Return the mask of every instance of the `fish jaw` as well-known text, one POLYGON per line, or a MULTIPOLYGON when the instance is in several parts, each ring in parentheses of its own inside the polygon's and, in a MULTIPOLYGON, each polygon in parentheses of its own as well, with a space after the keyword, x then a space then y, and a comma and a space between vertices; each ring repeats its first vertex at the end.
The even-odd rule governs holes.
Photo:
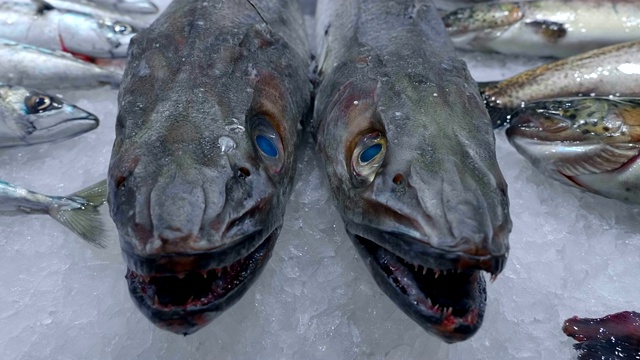
POLYGON ((640 314, 633 311, 624 311, 617 313, 608 315, 601 318, 580 318, 576 316, 566 320, 562 327, 562 331, 568 336, 579 342, 573 346, 579 353, 578 359, 582 359, 637 358, 637 355, 640 351, 640 314))
POLYGON ((194 333, 208 324, 242 297, 259 276, 270 258, 278 236, 280 227, 268 235, 260 245, 248 254, 230 263, 223 265, 219 263, 221 258, 228 258, 221 250, 184 256, 148 258, 143 259, 130 255, 124 255, 127 262, 127 272, 126 277, 130 295, 138 309, 153 323, 160 328, 177 334, 188 335, 194 333), (149 272, 150 267, 158 269, 158 273, 149 272), (188 269, 188 272, 178 272, 176 268, 188 269), (162 270, 169 271, 163 274, 162 270))

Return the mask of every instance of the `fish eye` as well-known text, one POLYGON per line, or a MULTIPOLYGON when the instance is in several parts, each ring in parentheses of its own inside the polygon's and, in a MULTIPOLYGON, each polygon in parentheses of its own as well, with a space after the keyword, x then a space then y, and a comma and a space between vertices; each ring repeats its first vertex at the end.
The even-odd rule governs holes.
POLYGON ((378 131, 364 135, 358 142, 351 157, 351 168, 352 178, 356 186, 365 186, 371 183, 374 179, 384 160, 386 152, 387 144, 386 137, 378 131))
POLYGON ((260 134, 255 137, 256 144, 261 152, 265 155, 272 158, 276 158, 278 154, 277 148, 271 139, 264 135, 260 134))
POLYGON ((44 112, 48 110, 52 106, 53 102, 50 96, 42 94, 29 94, 25 99, 25 105, 27 109, 28 113, 33 114, 44 112))
POLYGON ((133 30, 132 26, 124 23, 119 22, 115 22, 112 26, 113 31, 118 34, 122 35, 126 35, 131 33, 134 31, 133 30))
POLYGON ((278 133, 266 117, 259 115, 252 118, 247 122, 250 129, 250 135, 257 153, 262 161, 272 173, 277 174, 281 172, 284 161, 284 150, 282 142, 278 133))

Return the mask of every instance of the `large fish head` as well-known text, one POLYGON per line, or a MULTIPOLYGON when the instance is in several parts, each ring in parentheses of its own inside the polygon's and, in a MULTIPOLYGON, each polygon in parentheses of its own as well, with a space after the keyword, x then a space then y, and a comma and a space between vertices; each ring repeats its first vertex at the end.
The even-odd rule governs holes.
POLYGON ((111 215, 118 229, 122 251, 128 267, 127 279, 131 296, 140 310, 159 327, 180 334, 190 334, 205 326, 242 296, 264 268, 270 257, 283 221, 285 207, 293 181, 298 122, 309 101, 310 87, 303 62, 293 61, 291 49, 277 40, 264 28, 250 29, 240 44, 218 45, 188 44, 189 36, 198 36, 198 25, 185 19, 191 28, 163 29, 153 36, 152 29, 134 38, 120 96, 115 140, 109 172, 109 202, 111 215))
POLYGON ((400 308, 428 331, 449 342, 461 341, 473 335, 481 325, 486 301, 485 284, 482 271, 488 271, 495 276, 502 271, 508 252, 508 236, 511 226, 508 210, 507 187, 495 160, 494 139, 486 112, 476 91, 454 75, 455 81, 450 87, 443 87, 436 82, 418 78, 392 83, 392 76, 381 76, 382 82, 366 76, 347 82, 337 91, 322 118, 319 131, 318 146, 326 164, 330 184, 348 233, 368 266, 377 283, 400 308))
POLYGON ((56 96, 20 87, 0 86, 0 138, 0 147, 22 146, 63 140, 72 138, 97 128, 99 124, 98 117, 56 96))
POLYGON ((516 150, 543 173, 565 184, 597 193, 612 184, 609 177, 599 186, 590 178, 591 187, 582 184, 580 177, 619 171, 634 164, 640 151, 640 102, 634 99, 582 98, 569 98, 547 101, 541 101, 529 104, 514 114, 511 124, 506 133, 509 140, 516 150))
POLYGON ((68 12, 67 17, 72 17, 74 21, 61 21, 58 26, 61 45, 62 49, 74 54, 87 56, 91 58, 123 58, 127 56, 127 50, 132 37, 145 26, 137 23, 115 20, 107 18, 99 18, 84 14, 68 12))

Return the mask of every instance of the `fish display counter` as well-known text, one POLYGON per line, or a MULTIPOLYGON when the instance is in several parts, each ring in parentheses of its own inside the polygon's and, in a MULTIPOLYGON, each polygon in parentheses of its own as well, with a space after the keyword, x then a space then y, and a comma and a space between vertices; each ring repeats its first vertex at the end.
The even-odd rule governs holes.
MULTIPOLYGON (((47 216, 0 217, 0 324, 0 357, 7 359, 381 359, 575 359, 574 341, 563 333, 564 320, 576 316, 594 318, 635 308, 640 291, 634 269, 640 260, 640 208, 568 187, 539 172, 510 145, 503 129, 495 132, 497 161, 508 185, 511 221, 510 248, 504 268, 494 282, 486 275, 487 300, 482 326, 467 340, 450 345, 426 332, 387 297, 372 278, 362 257, 349 238, 331 195, 321 158, 311 135, 302 132, 293 186, 279 237, 270 259, 259 278, 234 305, 197 332, 184 337, 157 327, 138 310, 130 297, 116 229, 110 223, 106 238, 106 250, 91 246, 47 216)), ((118 91, 108 85, 96 89, 48 91, 54 96, 100 118, 99 128, 65 141, 0 149, 0 180, 48 195, 68 195, 106 178, 115 135, 118 91)), ((492 54, 459 52, 475 81, 498 81, 542 64, 549 60, 492 54)), ((307 29, 314 29, 313 1, 302 1, 307 29)), ((162 11, 170 1, 163 0, 156 3, 162 11)), ((198 107, 206 110, 206 97, 198 107)), ((102 208, 104 219, 109 219, 106 208, 102 208)), ((215 144, 218 151, 226 144, 215 144)))

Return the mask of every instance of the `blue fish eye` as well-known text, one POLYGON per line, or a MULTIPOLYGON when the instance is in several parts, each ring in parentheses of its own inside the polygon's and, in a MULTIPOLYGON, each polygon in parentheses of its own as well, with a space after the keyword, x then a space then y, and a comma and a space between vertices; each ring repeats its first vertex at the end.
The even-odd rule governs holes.
POLYGON ((367 163, 376 157, 382 150, 382 145, 380 144, 375 144, 370 146, 363 151, 361 153, 359 159, 361 163, 367 163))
POLYGON ((263 135, 256 135, 255 140, 256 144, 263 154, 264 154, 269 157, 273 158, 277 157, 278 153, 278 151, 275 145, 272 140, 267 137, 263 135))

